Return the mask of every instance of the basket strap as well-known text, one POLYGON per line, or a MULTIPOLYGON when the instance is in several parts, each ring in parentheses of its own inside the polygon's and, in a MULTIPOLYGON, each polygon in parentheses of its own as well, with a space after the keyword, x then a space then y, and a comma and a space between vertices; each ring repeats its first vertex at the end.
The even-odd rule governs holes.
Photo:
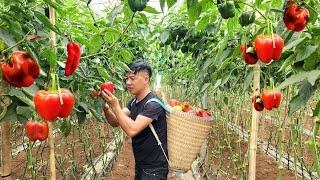
POLYGON ((167 156, 164 150, 161 142, 152 124, 149 125, 149 126, 153 134, 157 141, 159 146, 160 146, 165 157, 169 165, 169 161, 167 156))
POLYGON ((165 108, 163 109, 167 112, 169 112, 169 110, 167 106, 160 100, 157 98, 152 98, 148 100, 145 104, 149 103, 150 102, 156 102, 163 108, 165 108))
MULTIPOLYGON (((163 153, 169 165, 169 160, 164 150, 161 142, 152 124, 149 125, 149 126, 155 138, 163 153)), ((152 98, 148 100, 145 104, 146 104, 150 102, 155 102, 162 106, 167 113, 169 110, 164 103, 160 100, 156 98, 152 98)))
MULTIPOLYGON (((160 100, 157 98, 150 98, 145 104, 145 105, 150 102, 156 102, 163 108, 165 108, 163 109, 167 112, 169 112, 169 110, 167 106, 160 100)), ((130 107, 132 107, 133 103, 137 100, 135 99, 131 102, 130 107)))

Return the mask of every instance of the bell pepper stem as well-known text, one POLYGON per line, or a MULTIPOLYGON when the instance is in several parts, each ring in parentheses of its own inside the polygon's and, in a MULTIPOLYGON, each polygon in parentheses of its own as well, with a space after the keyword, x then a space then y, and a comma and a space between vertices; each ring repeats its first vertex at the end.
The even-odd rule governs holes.
POLYGON ((52 82, 51 87, 51 89, 54 91, 58 91, 60 102, 62 104, 64 104, 62 97, 61 90, 59 86, 59 79, 57 74, 56 73, 52 73, 50 74, 51 76, 51 81, 52 79, 51 84, 52 82))
POLYGON ((274 38, 273 27, 271 22, 269 20, 269 23, 268 23, 270 27, 271 34, 273 46, 273 48, 276 48, 274 38))
POLYGON ((237 3, 241 3, 250 7, 255 11, 259 13, 264 19, 268 20, 268 18, 256 8, 249 4, 245 2, 237 1, 237 3))
POLYGON ((61 89, 59 84, 59 80, 58 75, 56 75, 57 79, 57 85, 59 96, 60 102, 62 106, 64 103, 62 98, 61 89))
POLYGON ((55 73, 50 73, 51 79, 51 90, 57 90, 57 84, 56 77, 55 73))
POLYGON ((272 77, 271 76, 269 80, 270 82, 270 86, 271 86, 274 98, 275 99, 276 98, 275 95, 274 91, 275 87, 274 85, 274 81, 272 77))

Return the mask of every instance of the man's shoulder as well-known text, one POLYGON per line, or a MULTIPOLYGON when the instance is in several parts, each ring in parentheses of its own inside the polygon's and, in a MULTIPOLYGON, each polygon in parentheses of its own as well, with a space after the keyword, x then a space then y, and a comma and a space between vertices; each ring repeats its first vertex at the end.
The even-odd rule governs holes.
POLYGON ((148 97, 147 99, 149 100, 153 98, 159 99, 161 102, 162 100, 156 93, 152 92, 151 92, 148 97))

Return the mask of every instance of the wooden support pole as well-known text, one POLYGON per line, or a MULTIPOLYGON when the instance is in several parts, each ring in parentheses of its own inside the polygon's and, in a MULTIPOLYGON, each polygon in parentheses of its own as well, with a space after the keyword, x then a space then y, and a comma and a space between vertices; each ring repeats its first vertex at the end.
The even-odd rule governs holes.
MULTIPOLYGON (((54 144, 53 128, 53 124, 50 122, 48 122, 49 132, 48 140, 49 144, 50 153, 49 157, 50 157, 49 161, 50 169, 50 179, 52 180, 56 180, 56 170, 55 161, 54 144)), ((50 33, 50 41, 53 52, 56 52, 56 36, 55 32, 51 30, 50 33)), ((50 21, 54 26, 55 24, 55 10, 50 5, 49 10, 49 17, 50 21)))
POLYGON ((10 121, 5 121, 1 123, 2 141, 2 159, 1 172, 1 176, 3 180, 11 180, 11 159, 12 161, 11 152, 10 133, 10 121))
MULTIPOLYGON (((252 118, 250 134, 250 138, 249 155, 249 172, 248 179, 251 180, 255 180, 256 172, 256 157, 257 147, 258 127, 260 117, 260 113, 253 108, 255 107, 252 107, 252 118)), ((254 75, 253 90, 254 96, 261 94, 260 93, 260 66, 257 64, 256 63, 253 67, 254 75)))

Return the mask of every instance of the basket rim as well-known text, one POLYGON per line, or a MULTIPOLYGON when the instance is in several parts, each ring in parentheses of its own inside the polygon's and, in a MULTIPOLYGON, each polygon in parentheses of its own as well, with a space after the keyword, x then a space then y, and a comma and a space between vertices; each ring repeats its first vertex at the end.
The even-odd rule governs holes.
POLYGON ((206 119, 202 117, 196 116, 195 114, 188 112, 183 112, 176 109, 175 109, 169 105, 167 105, 167 106, 169 110, 168 114, 169 112, 169 114, 172 113, 176 115, 182 116, 181 115, 185 117, 189 117, 191 119, 201 121, 210 122, 214 122, 213 116, 210 117, 210 119, 206 119))

